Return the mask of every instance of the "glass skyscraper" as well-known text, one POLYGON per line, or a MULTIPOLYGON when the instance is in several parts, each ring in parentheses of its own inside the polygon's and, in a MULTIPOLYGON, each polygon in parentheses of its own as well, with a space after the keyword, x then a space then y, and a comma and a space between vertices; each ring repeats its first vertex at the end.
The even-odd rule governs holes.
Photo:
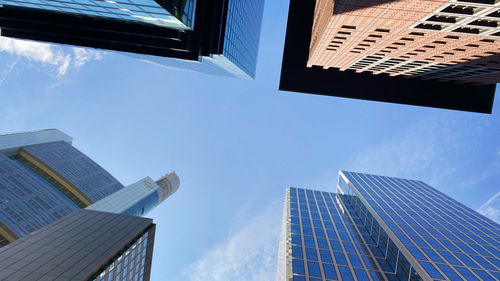
POLYGON ((43 1, 37 0, 0 0, 0 5, 8 5, 50 10, 69 13, 88 15, 92 16, 150 23, 177 29, 189 29, 193 27, 194 23, 194 11, 196 0, 161 0, 157 1, 153 0, 47 0, 43 1))
POLYGON ((206 60, 211 60, 212 63, 220 67, 230 74, 228 75, 243 78, 254 78, 255 76, 261 25, 264 5, 264 0, 229 0, 228 3, 226 23, 224 29, 224 36, 222 52, 211 56, 206 60))
POLYGON ((105 170, 92 160, 72 146, 72 138, 56 129, 0 135, 0 247, 5 245, 59 219, 80 209, 87 208, 102 211, 139 216, 152 209, 178 189, 180 181, 176 173, 170 173, 156 182, 149 177, 135 184, 125 187, 105 170))
POLYGON ((58 219, 74 211, 87 206, 123 188, 119 182, 100 166, 71 145, 72 138, 57 130, 41 130, 43 131, 0 135, 0 246, 8 243, 58 219))
POLYGON ((250 79, 255 77, 260 34, 265 0, 77 0, 0 0, 0 26, 3 36, 75 45, 126 52, 130 56, 165 67, 211 74, 250 79))
POLYGON ((446 280, 457 281, 482 280, 489 281, 500 279, 500 225, 494 222, 420 181, 340 171, 336 193, 296 188, 288 188, 280 237, 276 281, 309 281, 332 280, 369 281, 446 280))

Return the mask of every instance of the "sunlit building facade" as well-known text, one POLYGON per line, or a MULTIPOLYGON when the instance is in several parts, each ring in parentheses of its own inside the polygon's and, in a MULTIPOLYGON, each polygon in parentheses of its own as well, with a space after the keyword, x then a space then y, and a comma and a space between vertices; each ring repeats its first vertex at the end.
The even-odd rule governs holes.
POLYGON ((365 280, 374 281, 441 280, 457 281, 462 280, 500 280, 500 226, 494 222, 420 181, 340 171, 336 193, 296 188, 288 188, 286 192, 286 200, 280 238, 276 281, 365 280))
POLYGON ((320 66, 326 69, 337 68, 342 71, 348 70, 378 74, 387 74, 391 76, 415 77, 482 84, 492 84, 500 82, 500 9, 499 2, 494 0, 406 0, 402 1, 318 0, 316 3, 309 55, 308 66, 320 66))

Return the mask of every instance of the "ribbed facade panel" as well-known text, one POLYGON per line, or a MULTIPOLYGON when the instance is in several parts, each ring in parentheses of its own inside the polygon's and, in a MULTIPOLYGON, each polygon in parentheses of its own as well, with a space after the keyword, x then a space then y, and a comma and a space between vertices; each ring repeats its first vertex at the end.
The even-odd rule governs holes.
POLYGON ((64 142, 51 142, 23 147, 23 149, 36 158, 55 171, 64 178, 70 182, 94 202, 95 202, 123 188, 122 184, 118 182, 115 178, 96 163, 88 157, 69 144, 64 142))

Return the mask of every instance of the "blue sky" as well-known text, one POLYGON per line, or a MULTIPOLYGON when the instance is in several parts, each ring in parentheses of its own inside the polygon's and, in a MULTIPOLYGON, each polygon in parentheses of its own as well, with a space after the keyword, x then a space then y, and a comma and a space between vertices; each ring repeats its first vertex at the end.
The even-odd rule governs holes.
POLYGON ((341 169, 423 180, 468 206, 500 222, 500 118, 498 101, 490 115, 282 92, 277 92, 288 4, 283 0, 274 0, 266 3, 256 81, 248 81, 165 69, 116 53, 6 39, 0 37, 0 132, 8 132, 50 128, 59 128, 74 138, 74 145, 109 171, 124 184, 130 184, 145 176, 159 177, 173 169, 181 178, 180 190, 149 214, 157 224, 152 280, 192 281, 223 280, 264 281, 274 279, 275 255, 285 187, 295 186, 334 191, 338 173, 341 169))

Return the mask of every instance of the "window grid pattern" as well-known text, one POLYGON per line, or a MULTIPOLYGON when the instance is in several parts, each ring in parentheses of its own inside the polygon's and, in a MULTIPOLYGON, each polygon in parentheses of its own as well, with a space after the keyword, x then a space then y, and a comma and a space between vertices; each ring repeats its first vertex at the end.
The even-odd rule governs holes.
MULTIPOLYGON (((153 0, 0 0, 0 5, 9 5, 43 9, 81 14, 127 20, 146 22, 178 29, 184 29, 191 28, 193 24, 195 0, 185 1, 185 9, 181 12, 179 16, 181 20, 178 19, 153 0)), ((175 7, 179 6, 176 3, 175 7)))
POLYGON ((121 255, 111 262, 107 268, 103 269, 93 281, 140 281, 144 280, 144 268, 146 257, 148 238, 148 232, 147 232, 142 236, 127 249, 121 255))
POLYGON ((361 202, 358 197, 353 195, 352 191, 348 186, 344 185, 342 189, 343 191, 347 190, 347 194, 337 194, 338 201, 342 204, 344 210, 346 211, 357 226, 359 235, 374 256, 381 267, 388 280, 410 281, 421 281, 422 279, 411 266, 407 259, 400 251, 388 235, 382 228, 375 219, 361 202))
MULTIPOLYGON (((397 238, 409 251, 414 259, 425 269, 434 280, 500 280, 500 226, 494 222, 420 181, 408 180, 348 172, 342 172, 353 186, 357 196, 361 197, 380 218, 382 223, 390 229, 392 236, 397 238)), ((343 181, 341 176, 338 181, 343 181)))
POLYGON ((18 237, 22 237, 66 215, 78 210, 78 207, 57 189, 42 178, 18 162, 1 154, 0 155, 0 221, 10 229, 18 237))
POLYGON ((123 280, 127 281, 136 280, 142 280, 149 281, 155 232, 155 226, 150 219, 111 213, 91 211, 82 209, 66 216, 37 231, 15 241, 4 247, 0 248, 0 280, 123 280))
POLYGON ((316 191, 294 188, 289 188, 291 245, 292 253, 292 272, 294 281, 344 280, 368 281, 390 280, 383 275, 394 276, 393 272, 385 272, 378 263, 375 256, 371 252, 368 246, 360 236, 356 226, 351 221, 349 214, 345 213, 335 197, 334 193, 316 191))
POLYGON ((255 76, 259 42, 264 3, 264 0, 230 0, 228 4, 227 18, 224 39, 224 46, 223 55, 229 60, 236 65, 252 78, 256 77, 255 76))
POLYGON ((500 25, 500 2, 493 0, 451 0, 440 7, 413 25, 412 28, 419 29, 424 29, 445 32, 472 34, 490 36, 500 36, 498 28, 500 25))
POLYGON ((58 173, 67 180, 77 187, 94 202, 99 200, 123 188, 123 185, 120 183, 110 174, 88 157, 66 142, 59 141, 55 142, 34 145, 23 147, 26 152, 35 157, 58 173))

